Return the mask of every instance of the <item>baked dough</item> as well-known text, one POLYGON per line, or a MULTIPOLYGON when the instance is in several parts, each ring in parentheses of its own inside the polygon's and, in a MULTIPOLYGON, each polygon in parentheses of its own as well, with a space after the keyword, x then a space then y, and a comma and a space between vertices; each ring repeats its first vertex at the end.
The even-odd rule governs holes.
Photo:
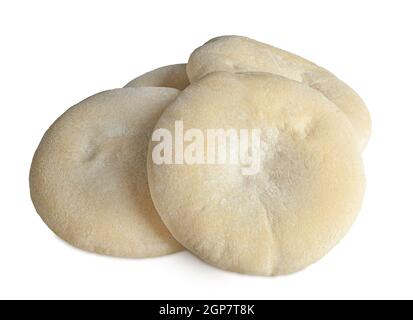
POLYGON ((165 110, 154 130, 165 128, 173 134, 176 120, 183 120, 184 129, 198 128, 204 131, 215 128, 234 129, 262 129, 259 147, 261 158, 260 171, 255 175, 241 175, 241 166, 232 164, 168 164, 154 164, 152 154, 158 142, 150 142, 148 154, 148 177, 152 199, 164 223, 179 242, 205 261, 222 269, 248 274, 267 275, 287 274, 300 270, 321 258, 347 233, 360 208, 364 191, 364 172, 356 137, 349 121, 337 107, 320 93, 301 83, 271 74, 218 72, 209 74, 191 85, 165 110))
POLYGON ((194 51, 190 57, 187 66, 188 76, 191 82, 198 80, 207 74, 217 71, 240 72, 250 71, 255 72, 270 72, 303 83, 319 91, 340 108, 349 118, 359 138, 360 149, 363 150, 369 139, 371 131, 371 122, 368 110, 362 100, 355 91, 328 71, 305 59, 293 54, 271 46, 245 37, 235 36, 222 36, 211 40, 194 51))
POLYGON ((83 101, 71 108, 58 119, 45 134, 34 156, 30 176, 30 187, 32 199, 37 211, 46 224, 60 237, 69 243, 79 248, 98 253, 115 256, 140 258, 164 255, 179 251, 181 247, 166 229, 153 206, 148 189, 146 170, 146 154, 151 131, 165 106, 175 99, 180 91, 170 88, 127 88, 108 91, 97 94, 83 101))
POLYGON ((186 72, 186 64, 175 64, 166 66, 156 69, 144 74, 129 82, 125 87, 141 87, 145 86, 162 87, 166 87, 175 88, 181 90, 185 89, 189 85, 189 81, 186 72))

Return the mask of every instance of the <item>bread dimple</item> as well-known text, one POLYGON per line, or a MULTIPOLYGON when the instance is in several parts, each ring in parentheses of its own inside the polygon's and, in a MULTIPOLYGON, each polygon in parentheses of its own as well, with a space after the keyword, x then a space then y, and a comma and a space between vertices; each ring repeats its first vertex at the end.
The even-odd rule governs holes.
MULTIPOLYGON (((208 263, 221 268, 242 273, 269 275, 290 273, 302 269, 325 255, 345 234, 355 218, 360 207, 364 188, 364 174, 357 141, 351 124, 338 108, 321 94, 305 85, 279 76, 268 74, 239 74, 219 72, 207 75, 187 88, 165 111, 155 128, 166 128, 173 132, 174 120, 182 120, 186 128, 198 128, 204 131, 211 128, 261 129, 260 153, 262 166, 256 175, 242 175, 240 165, 157 165, 148 160, 148 175, 151 194, 157 209, 166 225, 177 240, 208 263)), ((155 143, 151 142, 149 156, 155 143)))
POLYGON ((45 134, 34 156, 30 176, 30 185, 33 202, 40 216, 51 229, 60 237, 75 246, 86 250, 114 256, 133 257, 146 257, 162 255, 178 251, 182 248, 172 237, 161 221, 152 203, 147 185, 146 164, 146 153, 151 130, 165 107, 177 97, 179 91, 171 88, 126 88, 103 92, 86 99, 70 109, 57 120, 45 134))
POLYGON ((190 82, 195 82, 211 72, 223 71, 232 72, 267 72, 282 76, 305 84, 321 92, 325 97, 338 106, 341 111, 348 117, 359 138, 360 151, 364 149, 370 137, 371 129, 371 122, 369 113, 363 101, 355 91, 328 71, 305 59, 291 53, 245 37, 235 36, 222 36, 211 40, 195 50, 190 56, 187 66, 187 71, 190 82))

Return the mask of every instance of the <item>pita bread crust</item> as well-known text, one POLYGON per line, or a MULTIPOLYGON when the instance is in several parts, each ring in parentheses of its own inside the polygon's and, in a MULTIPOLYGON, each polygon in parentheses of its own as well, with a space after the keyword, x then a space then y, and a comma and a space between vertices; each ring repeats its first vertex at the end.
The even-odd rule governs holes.
POLYGON ((68 110, 51 126, 44 136, 34 156, 30 174, 30 187, 32 199, 38 213, 51 230, 67 242, 79 248, 89 251, 114 256, 143 258, 168 254, 181 250, 181 246, 175 241, 163 224, 156 211, 151 200, 147 183, 146 164, 146 153, 151 130, 165 107, 175 99, 180 91, 170 88, 126 88, 103 92, 86 99, 68 110))
POLYGON ((222 36, 211 40, 191 53, 187 66, 187 72, 191 83, 200 79, 211 72, 223 71, 232 72, 267 72, 282 76, 305 84, 319 91, 327 98, 338 106, 342 112, 346 114, 353 126, 359 138, 360 149, 363 150, 369 140, 371 132, 371 121, 369 113, 363 101, 355 91, 328 71, 305 59, 291 53, 245 37, 235 36, 222 36))
POLYGON ((226 270, 249 274, 266 275, 288 274, 302 269, 318 260, 337 244, 350 228, 360 208, 364 190, 364 177, 363 166, 356 137, 349 121, 337 107, 320 93, 303 84, 273 74, 239 74, 219 72, 209 74, 187 88, 164 112, 154 129, 163 128, 173 131, 175 120, 182 120, 186 129, 198 128, 204 131, 211 128, 261 129, 261 169, 256 176, 243 176, 239 165, 155 165, 149 156, 156 143, 149 143, 148 176, 152 199, 162 219, 175 238, 185 247, 210 264, 226 270))

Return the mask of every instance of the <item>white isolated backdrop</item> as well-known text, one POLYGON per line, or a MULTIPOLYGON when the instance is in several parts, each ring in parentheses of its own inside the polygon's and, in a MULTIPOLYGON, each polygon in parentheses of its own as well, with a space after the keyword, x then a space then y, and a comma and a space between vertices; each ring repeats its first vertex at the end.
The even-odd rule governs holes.
POLYGON ((227 0, 191 1, 91 1, 4 0, 0 2, 0 137, 1 141, 0 178, 0 298, 59 298, 168 299, 260 299, 413 298, 413 221, 412 188, 413 144, 412 61, 413 1, 386 1, 320 1, 258 1, 227 0), (99 91, 122 86, 135 77, 156 67, 186 61, 192 50, 213 37, 227 34, 245 35, 298 54, 325 67, 352 86, 363 98, 370 109, 373 122, 373 136, 364 154, 368 183, 363 208, 353 228, 338 246, 325 258, 301 272, 288 276, 272 278, 246 276, 225 272, 206 265, 187 252, 161 258, 141 260, 116 259, 82 252, 62 242, 45 226, 34 210, 29 196, 28 175, 32 156, 44 132, 53 121, 70 106, 99 91))

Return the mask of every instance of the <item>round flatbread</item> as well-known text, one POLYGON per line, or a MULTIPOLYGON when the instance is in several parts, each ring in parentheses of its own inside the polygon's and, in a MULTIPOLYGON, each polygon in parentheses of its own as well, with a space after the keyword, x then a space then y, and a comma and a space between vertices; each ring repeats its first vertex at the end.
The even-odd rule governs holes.
POLYGON ((319 91, 342 110, 346 114, 353 126, 359 138, 360 147, 361 151, 368 142, 371 132, 371 121, 369 113, 363 101, 355 91, 328 71, 307 60, 288 52, 245 37, 235 36, 223 36, 211 40, 194 51, 188 61, 187 70, 188 76, 191 82, 197 81, 209 73, 218 71, 237 72, 269 72, 303 83, 319 91))
MULTIPOLYGON (((241 273, 264 275, 286 274, 300 270, 321 258, 346 234, 360 209, 364 188, 364 172, 356 137, 348 119, 335 105, 320 93, 300 83, 272 74, 242 74, 218 72, 207 75, 191 85, 166 109, 155 127, 148 153, 148 177, 152 199, 164 223, 179 242, 205 261, 220 268, 241 273), (208 158, 220 143, 208 139, 211 130, 236 131, 241 138, 241 130, 248 130, 250 144, 239 144, 239 158, 245 160, 233 163, 230 156, 219 162, 219 152, 208 158), (166 137, 160 138, 162 133, 169 132, 174 142, 172 150, 159 147, 168 145, 166 137), (158 152, 164 155, 175 155, 175 161, 171 164, 159 160, 158 152), (260 130, 260 139, 253 140, 253 130, 260 130), (258 170, 247 173, 244 169, 252 168, 258 162, 258 170), (200 141, 204 141, 201 148, 191 148, 200 141), (253 149, 256 155, 248 160, 248 154, 254 154, 253 149), (179 143, 181 134, 184 138, 183 143, 179 143), (177 164, 176 159, 180 159, 183 164, 177 164), (179 154, 185 155, 183 162, 179 154)), ((238 146, 226 140, 227 155, 233 155, 238 146)))
POLYGON ((44 136, 34 156, 30 174, 30 187, 32 199, 38 213, 51 230, 67 242, 79 248, 98 253, 115 256, 140 258, 164 255, 178 251, 182 248, 173 238, 163 224, 156 211, 151 200, 147 183, 146 158, 149 137, 152 129, 165 107, 175 99, 180 91, 170 88, 151 88, 118 89, 99 93, 81 102, 68 110, 51 126, 44 136))
POLYGON ((175 88, 179 90, 183 90, 189 85, 189 81, 186 72, 186 64, 175 64, 166 66, 156 69, 144 74, 129 82, 125 87, 142 87, 146 86, 161 87, 166 87, 175 88))

